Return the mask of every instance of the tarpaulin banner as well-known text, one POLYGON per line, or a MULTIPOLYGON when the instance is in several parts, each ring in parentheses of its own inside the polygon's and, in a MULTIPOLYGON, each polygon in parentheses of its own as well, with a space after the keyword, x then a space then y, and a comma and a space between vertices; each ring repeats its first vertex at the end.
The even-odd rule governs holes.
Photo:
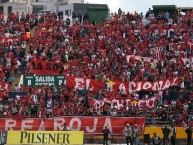
POLYGON ((32 73, 34 74, 45 75, 47 74, 52 75, 56 75, 60 74, 61 69, 62 71, 63 65, 63 64, 59 62, 42 61, 39 61, 33 60, 32 63, 32 73))
POLYGON ((83 144, 84 132, 82 131, 8 131, 7 140, 7 144, 83 144))
POLYGON ((10 91, 12 84, 13 83, 0 82, 0 90, 6 89, 4 90, 10 91))
POLYGON ((122 94, 130 94, 137 91, 155 91, 164 90, 170 88, 170 87, 178 85, 179 81, 179 79, 178 77, 170 79, 160 80, 156 82, 142 81, 137 82, 137 81, 126 82, 122 82, 110 81, 105 83, 103 82, 97 81, 87 78, 81 78, 69 76, 66 77, 66 82, 69 88, 74 89, 78 89, 82 90, 84 89, 88 90, 99 91, 99 89, 107 89, 107 91, 119 90, 122 94))
POLYGON ((19 42, 21 40, 19 38, 9 37, 1 37, 0 40, 0 44, 10 43, 15 42, 19 42))
POLYGON ((140 129, 141 133, 143 132, 145 124, 145 118, 141 117, 121 117, 101 116, 90 117, 88 116, 66 116, 62 117, 52 118, 46 120, 42 120, 41 118, 36 119, 34 118, 21 119, 3 118, 0 119, 0 130, 11 130, 32 131, 54 131, 61 130, 62 127, 65 122, 69 127, 71 131, 84 131, 85 134, 102 134, 102 129, 107 126, 112 134, 117 135, 123 135, 123 132, 125 125, 129 123, 131 125, 137 124, 137 125, 140 129))
MULTIPOLYGON (((152 62, 156 64, 157 63, 159 63, 157 62, 162 60, 159 59, 160 53, 161 52, 157 50, 157 51, 152 49, 152 53, 156 53, 152 56, 155 56, 156 58, 156 59, 152 57, 143 57, 139 56, 129 55, 126 56, 126 60, 128 64, 131 64, 135 62, 141 63, 144 62, 145 64, 148 63, 152 63, 152 62)), ((187 64, 188 63, 192 64, 193 60, 193 58, 192 57, 188 58, 187 57, 183 57, 179 59, 175 58, 173 58, 168 61, 172 62, 177 63, 183 66, 187 64)), ((182 52, 184 53, 186 52, 183 52, 182 50, 181 54, 182 52)), ((186 54, 183 55, 186 56, 186 54)))
POLYGON ((111 106, 111 108, 115 107, 119 110, 121 110, 121 108, 123 108, 124 104, 127 108, 126 109, 128 110, 128 106, 137 106, 138 110, 143 110, 145 105, 146 110, 147 109, 153 109, 157 103, 158 96, 153 96, 155 97, 148 98, 150 99, 142 100, 131 98, 117 98, 105 99, 99 100, 91 98, 89 98, 89 104, 93 106, 94 108, 98 105, 99 106, 103 106, 105 102, 106 103, 109 103, 111 106))
POLYGON ((84 90, 82 89, 90 90, 96 92, 100 91, 98 90, 100 89, 104 89, 105 87, 105 83, 103 82, 98 81, 91 79, 80 78, 68 76, 67 78, 66 76, 66 82, 68 87, 72 89, 77 89, 84 90))

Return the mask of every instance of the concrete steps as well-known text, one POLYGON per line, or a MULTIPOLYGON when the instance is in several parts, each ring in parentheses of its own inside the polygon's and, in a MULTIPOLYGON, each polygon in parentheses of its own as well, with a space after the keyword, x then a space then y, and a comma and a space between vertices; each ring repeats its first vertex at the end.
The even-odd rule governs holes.
MULTIPOLYGON (((20 74, 17 76, 15 76, 14 72, 12 69, 11 76, 15 77, 14 78, 14 79, 12 83, 11 91, 14 91, 14 88, 15 84, 19 84, 20 79, 22 74, 20 74)), ((33 37, 35 33, 35 28, 30 31, 31 35, 31 37, 33 37)), ((29 53, 30 52, 28 43, 26 46, 26 53, 29 53)))

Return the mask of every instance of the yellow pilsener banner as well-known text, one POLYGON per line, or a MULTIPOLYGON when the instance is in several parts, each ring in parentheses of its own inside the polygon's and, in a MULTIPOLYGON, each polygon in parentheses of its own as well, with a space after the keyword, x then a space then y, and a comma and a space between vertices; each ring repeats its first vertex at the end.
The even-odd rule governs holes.
POLYGON ((84 132, 82 131, 8 131, 7 140, 7 144, 83 144, 84 132))

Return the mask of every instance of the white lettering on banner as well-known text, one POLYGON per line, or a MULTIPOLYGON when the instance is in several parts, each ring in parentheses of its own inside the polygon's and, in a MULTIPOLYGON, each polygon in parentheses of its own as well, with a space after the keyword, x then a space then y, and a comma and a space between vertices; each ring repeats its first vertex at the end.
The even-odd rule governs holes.
POLYGON ((120 103, 120 100, 117 100, 117 107, 119 110, 122 106, 123 108, 123 101, 122 99, 120 103))
POLYGON ((116 135, 121 134, 122 134, 122 130, 124 129, 124 125, 122 125, 126 122, 129 122, 134 123, 137 118, 138 120, 138 124, 140 128, 144 129, 145 118, 141 117, 114 117, 106 117, 108 116, 98 117, 77 116, 74 118, 75 117, 65 116, 61 116, 61 119, 60 117, 56 118, 50 118, 46 120, 44 120, 41 118, 29 118, 33 120, 33 124, 30 123, 32 122, 30 121, 25 121, 29 119, 16 119, 17 120, 5 118, 0 118, 0 130, 22 130, 28 130, 27 126, 22 128, 22 124, 26 126, 29 122, 31 126, 32 125, 33 125, 32 130, 36 131, 41 128, 48 131, 51 130, 56 131, 61 129, 64 123, 64 122, 72 128, 69 129, 75 130, 75 129, 71 127, 76 127, 76 130, 80 130, 85 132, 87 134, 102 134, 101 130, 105 127, 108 127, 111 133, 116 135))
POLYGON ((90 79, 86 79, 86 90, 88 90, 89 89, 90 79))
POLYGON ((171 86, 178 85, 178 78, 174 78, 172 84, 171 82, 171 86))
POLYGON ((103 128, 107 127, 112 134, 113 131, 112 130, 111 119, 107 117, 105 120, 105 122, 103 128))
MULTIPOLYGON (((145 83, 139 82, 129 82, 129 93, 132 93, 138 91, 144 90, 148 90, 157 91, 167 89, 170 87, 178 84, 178 78, 174 78, 173 80, 169 80, 154 82, 143 82, 145 83)), ((121 87, 122 83, 119 87, 119 89, 123 94, 123 91, 126 91, 126 88, 125 90, 124 85, 122 86, 121 87)))
POLYGON ((111 102, 111 109, 113 107, 113 103, 116 103, 117 108, 120 109, 122 106, 123 108, 123 101, 122 99, 120 103, 120 100, 113 99, 111 102))
POLYGON ((44 122, 43 120, 42 120, 40 125, 38 129, 38 131, 45 131, 44 122))
POLYGON ((126 104, 129 105, 127 104, 131 102, 131 99, 126 99, 126 104))
POLYGON ((151 88, 152 86, 153 85, 149 82, 145 82, 143 86, 143 90, 147 90, 151 88))
POLYGON ((84 85, 83 82, 84 84, 84 79, 80 78, 75 78, 76 86, 75 84, 75 89, 84 89, 84 85))
POLYGON ((137 85, 138 87, 136 89, 137 91, 141 91, 142 87, 142 82, 138 82, 137 85))
POLYGON ((67 80, 65 78, 64 82, 64 85, 67 85, 67 80))
POLYGON ((159 89, 158 87, 158 91, 161 90, 162 90, 164 82, 163 81, 159 81, 158 83, 159 89))
POLYGON ((21 129, 22 131, 27 130, 29 130, 33 128, 33 124, 32 126, 33 122, 33 120, 32 119, 28 120, 30 119, 26 120, 22 120, 21 129))
POLYGON ((106 100, 99 100, 101 101, 96 100, 95 102, 95 106, 97 106, 99 104, 101 106, 103 106, 105 101, 106 100))
POLYGON ((154 108, 156 103, 157 97, 153 97, 151 98, 147 99, 149 100, 140 100, 138 103, 139 110, 140 110, 144 109, 141 107, 144 105, 146 105, 147 109, 151 109, 154 108))
POLYGON ((62 83, 65 84, 63 81, 64 80, 59 80, 59 85, 60 87, 62 83))
POLYGON ((91 80, 90 79, 86 79, 86 90, 88 90, 88 89, 92 91, 94 90, 94 87, 90 88, 90 82, 91 80))
POLYGON ((151 109, 155 107, 155 105, 154 105, 156 100, 158 99, 155 97, 153 97, 151 98, 146 101, 147 107, 151 109))
MULTIPOLYGON (((122 93, 120 94, 125 94, 129 93, 131 94, 137 91, 149 90, 150 91, 156 91, 163 90, 175 85, 178 85, 178 78, 171 78, 173 79, 164 80, 160 80, 156 82, 142 81, 141 82, 135 81, 130 82, 126 83, 120 82, 114 84, 119 84, 119 86, 115 85, 112 85, 106 84, 106 87, 108 91, 118 90, 122 93)), ((97 85, 98 81, 97 83, 96 81, 91 79, 78 78, 74 78, 71 80, 71 79, 68 81, 74 81, 71 83, 75 85, 72 86, 73 89, 87 89, 94 90, 95 88, 95 84, 97 85), (75 81, 75 84, 74 83, 75 81), (90 87, 91 86, 93 87, 90 87)), ((104 86, 105 88, 105 84, 104 82, 104 86)))
POLYGON ((170 86, 171 85, 169 80, 166 80, 166 82, 163 88, 163 90, 166 89, 168 89, 170 86))
MULTIPOLYGON (((156 101, 158 96, 153 96, 155 97, 152 97, 147 100, 131 99, 124 99, 118 98, 120 99, 105 100, 99 100, 93 99, 93 104, 91 104, 96 106, 96 104, 104 104, 104 102, 107 102, 111 104, 111 109, 114 105, 115 102, 116 105, 118 110, 122 109, 120 108, 123 107, 123 103, 125 100, 127 105, 133 101, 134 104, 134 101, 136 106, 136 104, 138 105, 138 109, 141 110, 143 109, 142 106, 145 105, 147 106, 147 109, 150 109, 154 107, 157 102, 156 101)), ((133 103, 132 105, 134 105, 133 103)))
POLYGON ((135 90, 131 87, 136 87, 136 83, 134 82, 130 82, 129 85, 129 93, 131 94, 137 90, 138 89, 135 90))
POLYGON ((96 130, 97 125, 98 121, 98 118, 94 118, 94 122, 93 127, 91 130, 89 126, 86 126, 86 131, 89 133, 94 133, 96 130))
POLYGON ((144 101, 143 100, 139 100, 138 105, 138 109, 140 110, 144 109, 142 108, 144 101))
POLYGON ((54 82, 54 77, 52 76, 36 76, 35 78, 36 82, 54 82))
POLYGON ((70 121, 69 126, 71 130, 75 131, 79 131, 81 128, 81 120, 78 118, 72 118, 70 121), (76 125, 72 125, 76 122, 77 122, 77 127, 75 128, 74 126, 76 125))
POLYGON ((56 131, 57 130, 61 130, 61 129, 65 122, 65 119, 63 118, 54 118, 54 130, 56 131))
POLYGON ((17 126, 16 125, 16 120, 7 119, 9 120, 5 120, 5 130, 13 130, 13 127, 17 126))
POLYGON ((124 83, 121 83, 119 87, 119 91, 120 90, 122 94, 126 94, 126 89, 124 83))
POLYGON ((153 84, 152 91, 156 91, 161 89, 160 88, 158 82, 154 82, 153 84))

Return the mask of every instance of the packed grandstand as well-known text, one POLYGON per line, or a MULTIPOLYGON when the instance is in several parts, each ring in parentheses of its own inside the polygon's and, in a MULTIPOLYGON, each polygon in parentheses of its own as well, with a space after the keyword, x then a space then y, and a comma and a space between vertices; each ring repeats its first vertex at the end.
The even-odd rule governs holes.
MULTIPOLYGON (((91 24, 85 19, 79 21, 73 20, 73 24, 67 20, 60 19, 53 13, 48 13, 39 17, 37 13, 27 14, 10 14, 5 22, 2 14, 0 24, 0 44, 1 48, 0 67, 1 84, 0 105, 0 118, 41 118, 45 120, 49 118, 63 116, 96 116, 149 117, 153 118, 151 124, 156 125, 156 118, 161 118, 161 122, 165 122, 174 123, 178 126, 187 126, 192 123, 193 113, 193 77, 192 73, 193 69, 193 12, 188 11, 183 15, 178 11, 174 13, 164 12, 160 12, 157 17, 154 17, 149 10, 145 16, 136 13, 125 13, 119 10, 118 13, 111 13, 100 25, 94 22, 91 24), (43 83, 38 86, 32 86, 13 83, 22 75, 64 75, 66 80, 62 82, 59 87, 43 83), (9 96, 9 92, 13 90, 18 93, 14 96, 9 96), (25 92, 22 96, 20 92, 25 92)), ((40 81, 53 78, 39 78, 40 81)))

